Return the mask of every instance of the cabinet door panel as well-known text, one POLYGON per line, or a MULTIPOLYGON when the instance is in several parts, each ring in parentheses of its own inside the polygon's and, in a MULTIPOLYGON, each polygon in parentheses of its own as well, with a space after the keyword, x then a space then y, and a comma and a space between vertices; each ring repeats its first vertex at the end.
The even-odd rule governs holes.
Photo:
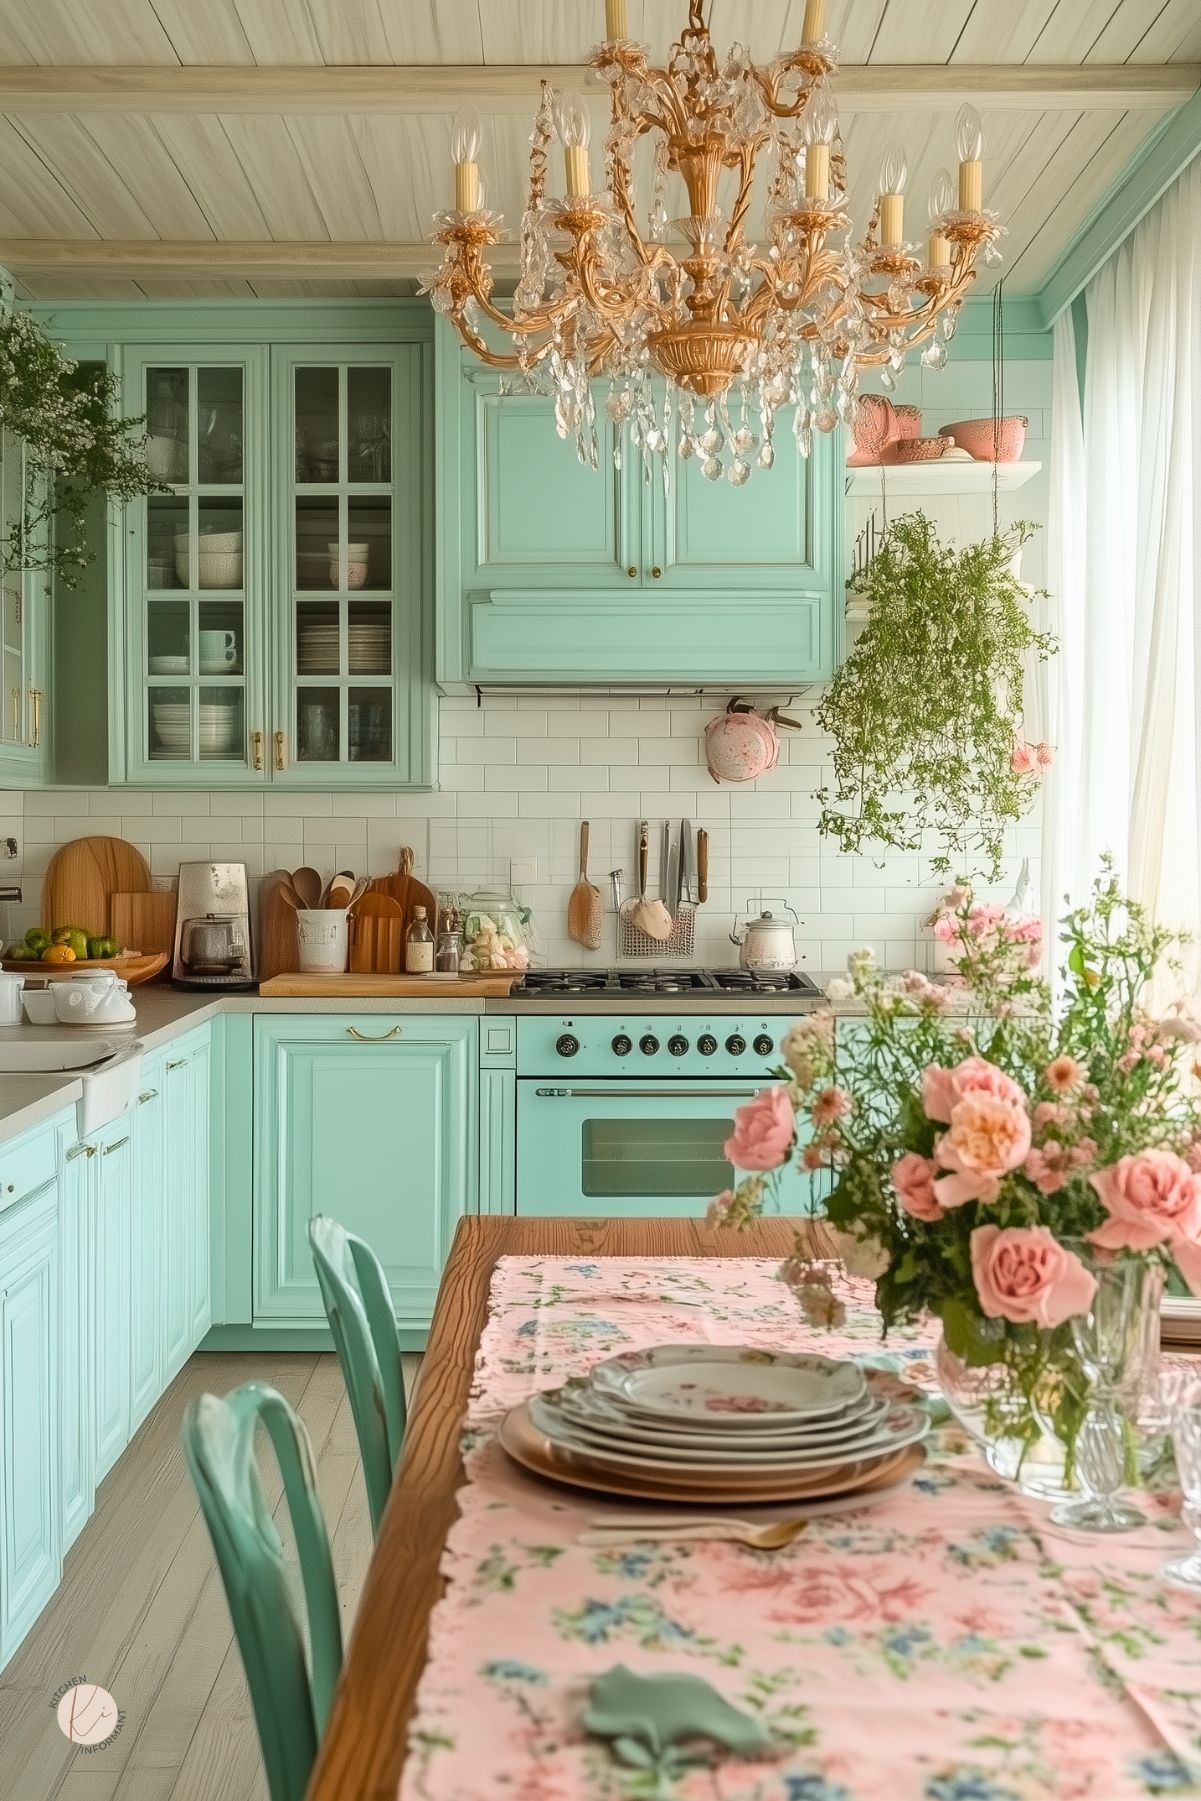
POLYGON ((196 1243, 193 1192, 195 1114, 190 1056, 184 1055, 168 1057, 163 1074, 164 1111, 163 1122, 165 1152, 164 1167, 162 1288, 163 1292, 163 1381, 168 1382, 187 1359, 192 1347, 191 1339, 193 1279, 192 1268, 196 1243))
POLYGON ((697 458, 673 465, 668 495, 655 488, 657 566, 663 570, 659 582, 666 587, 693 589, 729 585, 798 591, 826 583, 830 562, 830 484, 833 447, 830 439, 818 439, 808 459, 799 454, 788 421, 783 421, 775 439, 776 460, 772 470, 755 469, 747 485, 736 489, 726 480, 706 481, 697 458))
POLYGON ((93 1344, 95 1379, 95 1467, 97 1483, 107 1473, 128 1443, 130 1432, 131 1372, 131 1259, 130 1252, 132 1169, 131 1141, 124 1121, 98 1135, 95 1171, 95 1310, 93 1344))
POLYGON ((562 440, 556 433, 552 400, 539 395, 499 393, 496 377, 468 375, 462 382, 466 454, 463 491, 472 512, 471 528, 464 532, 464 585, 469 588, 553 584, 629 587, 642 578, 638 491, 628 469, 613 469, 613 430, 602 411, 598 420, 599 454, 595 471, 579 463, 573 441, 562 440))
POLYGON ((91 1513, 94 1489, 93 1466, 93 1388, 92 1325, 94 1269, 89 1159, 86 1145, 76 1142, 73 1131, 63 1133, 59 1217, 61 1323, 60 1440, 63 1549, 68 1549, 91 1513))
POLYGON ((189 1069, 192 1134, 191 1246, 188 1312, 191 1347, 198 1345, 211 1325, 210 1229, 210 1048, 207 1042, 197 1048, 190 1060, 189 1069))
POLYGON ((157 1078, 143 1089, 132 1121, 134 1158, 132 1197, 131 1263, 131 1431, 136 1430, 161 1393, 162 1319, 163 1294, 161 1233, 163 1224, 163 1102, 157 1078))
POLYGON ((17 1210, 0 1233, 0 1536, 0 1663, 10 1655, 58 1582, 61 1565, 58 1484, 58 1343, 57 1182, 17 1210))
MULTIPOLYGON (((383 1263, 400 1322, 427 1325, 456 1220, 474 1204, 476 1173, 468 1161, 473 1103, 470 1079, 474 1057, 475 1021, 404 1021, 404 1037, 383 1044, 349 1041, 343 1022, 315 1022, 311 1033, 294 1020, 256 1020, 255 1318, 306 1323, 324 1317, 306 1235, 310 1217, 326 1211, 370 1243, 383 1263)), ((377 1014, 359 1021, 362 1030, 377 1036, 386 1028, 377 1014)))

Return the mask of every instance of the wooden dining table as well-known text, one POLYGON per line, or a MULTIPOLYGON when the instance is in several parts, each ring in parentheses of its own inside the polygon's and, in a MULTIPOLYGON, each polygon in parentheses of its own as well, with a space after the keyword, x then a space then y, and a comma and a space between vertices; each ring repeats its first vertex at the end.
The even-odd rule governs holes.
POLYGON ((495 1266, 501 1257, 784 1257, 795 1248, 798 1230, 815 1256, 837 1255, 836 1236, 821 1221, 761 1220, 746 1232, 716 1231, 695 1219, 612 1220, 473 1217, 460 1222, 441 1284, 403 1457, 368 1571, 348 1652, 308 1793, 308 1801, 396 1801, 417 1688, 425 1662, 430 1614, 443 1592, 441 1561, 447 1535, 457 1516, 456 1494, 464 1479, 459 1443, 495 1266))

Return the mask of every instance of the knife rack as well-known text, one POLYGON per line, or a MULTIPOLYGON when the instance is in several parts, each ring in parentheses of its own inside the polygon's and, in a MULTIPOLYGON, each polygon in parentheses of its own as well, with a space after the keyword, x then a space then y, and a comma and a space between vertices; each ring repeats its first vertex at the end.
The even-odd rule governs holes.
POLYGON ((691 959, 695 953, 695 924, 696 908, 694 904, 682 903, 673 923, 672 930, 666 939, 654 939, 621 914, 617 915, 617 957, 622 960, 638 960, 691 959))

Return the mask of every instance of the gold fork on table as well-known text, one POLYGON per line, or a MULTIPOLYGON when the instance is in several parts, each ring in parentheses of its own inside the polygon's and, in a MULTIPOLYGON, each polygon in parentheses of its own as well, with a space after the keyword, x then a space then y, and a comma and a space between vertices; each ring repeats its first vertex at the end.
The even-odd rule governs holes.
POLYGON ((578 1535, 577 1542, 582 1545, 603 1548, 618 1548, 648 1541, 663 1542, 724 1541, 741 1543, 755 1549, 771 1550, 784 1548, 805 1530, 809 1520, 802 1518, 787 1519, 760 1525, 733 1518, 690 1515, 668 1516, 659 1514, 650 1516, 626 1516, 618 1523, 603 1517, 592 1518, 588 1529, 578 1535))

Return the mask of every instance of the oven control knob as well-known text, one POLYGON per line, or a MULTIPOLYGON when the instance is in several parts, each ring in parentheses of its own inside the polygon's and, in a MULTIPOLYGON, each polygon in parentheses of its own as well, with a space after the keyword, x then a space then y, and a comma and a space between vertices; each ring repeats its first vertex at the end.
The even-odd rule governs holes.
POLYGON ((670 1054, 677 1057, 684 1055, 689 1050, 689 1044, 687 1039, 681 1035, 674 1035, 668 1041, 667 1047, 670 1054))
POLYGON ((760 1034, 753 1040, 753 1050, 757 1055, 765 1057, 770 1056, 775 1048, 772 1038, 765 1034, 760 1034))
POLYGON ((648 1055, 654 1055, 659 1049, 659 1040, 652 1035, 649 1034, 644 1036, 640 1040, 639 1047, 642 1053, 648 1055))
POLYGON ((611 1049, 614 1054, 620 1057, 628 1055, 632 1049, 632 1040, 628 1035, 619 1034, 611 1041, 611 1049))
POLYGON ((725 1049, 731 1055, 739 1055, 746 1051, 746 1043, 744 1038, 737 1034, 733 1034, 726 1040, 725 1049))
POLYGON ((558 1055, 565 1058, 574 1057, 578 1052, 580 1047, 578 1038, 571 1034, 563 1034, 557 1039, 555 1048, 558 1055))
POLYGON ((698 1038, 696 1047, 699 1053, 706 1056, 714 1054, 718 1048, 718 1041, 711 1033, 705 1033, 698 1038))

